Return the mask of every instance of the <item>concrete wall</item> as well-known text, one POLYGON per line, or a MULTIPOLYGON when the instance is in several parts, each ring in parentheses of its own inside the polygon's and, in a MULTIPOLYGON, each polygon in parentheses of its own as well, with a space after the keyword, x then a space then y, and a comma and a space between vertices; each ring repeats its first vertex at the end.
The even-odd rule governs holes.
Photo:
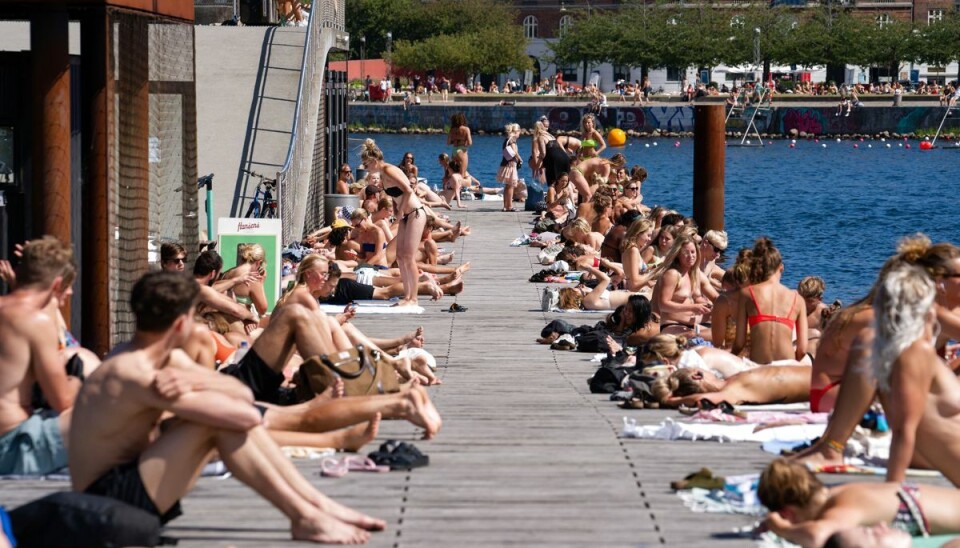
MULTIPOLYGON (((473 130, 501 131, 507 123, 515 122, 526 128, 531 128, 538 117, 547 114, 551 123, 551 128, 564 131, 577 129, 586 108, 579 106, 548 106, 526 105, 508 106, 446 105, 421 105, 405 110, 401 107, 362 103, 350 103, 350 126, 373 126, 390 129, 413 128, 443 128, 449 125, 450 117, 457 112, 463 112, 473 130)), ((886 131, 893 133, 906 134, 925 129, 935 131, 944 115, 945 109, 936 107, 861 107, 853 110, 851 116, 835 116, 836 107, 830 106, 812 107, 777 107, 755 122, 761 133, 787 134, 792 130, 814 134, 874 134, 886 131)), ((629 107, 611 106, 600 120, 603 126, 639 131, 688 132, 693 130, 693 107, 684 106, 629 107)), ((729 131, 742 131, 746 126, 746 120, 732 120, 728 125, 729 131)), ((948 118, 944 128, 960 129, 960 116, 948 118)))

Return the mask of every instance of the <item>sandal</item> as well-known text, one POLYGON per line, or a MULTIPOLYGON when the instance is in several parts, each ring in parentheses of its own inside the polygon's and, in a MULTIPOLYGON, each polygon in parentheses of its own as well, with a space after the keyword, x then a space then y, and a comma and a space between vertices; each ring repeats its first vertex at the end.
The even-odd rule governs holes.
POLYGON ((337 478, 345 476, 349 471, 349 466, 345 460, 341 460, 331 457, 322 458, 320 463, 321 471, 321 476, 326 477, 332 477, 337 478))
POLYGON ((469 309, 456 303, 454 303, 449 307, 448 311, 452 313, 461 312, 465 312, 469 309))
POLYGON ((354 472, 371 472, 384 473, 389 471, 391 467, 376 464, 372 459, 358 455, 352 455, 344 458, 343 461, 346 465, 349 471, 354 472))
POLYGON ((416 447, 411 444, 391 440, 382 444, 379 451, 371 453, 368 456, 376 465, 389 467, 390 470, 407 470, 429 465, 429 457, 421 453, 416 447))

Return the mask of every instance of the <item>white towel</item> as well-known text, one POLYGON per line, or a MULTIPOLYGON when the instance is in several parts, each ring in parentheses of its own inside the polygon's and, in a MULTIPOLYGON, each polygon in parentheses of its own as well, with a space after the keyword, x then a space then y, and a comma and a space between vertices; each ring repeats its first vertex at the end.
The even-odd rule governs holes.
POLYGON ((638 425, 634 418, 624 417, 623 437, 652 439, 673 440, 679 439, 697 441, 710 441, 727 442, 740 441, 765 442, 775 440, 800 444, 822 435, 826 424, 816 424, 788 425, 753 432, 757 425, 746 423, 697 423, 676 421, 670 418, 657 425, 638 425))
MULTIPOLYGON (((424 308, 420 306, 410 306, 398 307, 392 306, 393 303, 389 301, 357 301, 356 314, 423 314, 424 308)), ((322 311, 328 314, 338 314, 344 311, 345 306, 341 305, 321 304, 320 307, 322 311)))

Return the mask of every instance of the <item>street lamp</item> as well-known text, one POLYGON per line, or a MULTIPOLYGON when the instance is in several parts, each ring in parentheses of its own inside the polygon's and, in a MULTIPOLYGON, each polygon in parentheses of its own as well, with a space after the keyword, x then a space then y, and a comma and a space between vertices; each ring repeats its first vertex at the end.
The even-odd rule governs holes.
MULTIPOLYGON (((392 32, 388 31, 386 34, 387 44, 387 53, 388 61, 391 57, 392 51, 392 32)), ((392 77, 392 70, 388 70, 388 78, 392 77)), ((390 66, 392 67, 392 63, 390 66)))
POLYGON ((367 87, 366 75, 364 66, 365 58, 365 44, 366 42, 365 35, 361 35, 360 38, 361 72, 361 78, 362 86, 363 90, 361 95, 361 99, 366 96, 369 91, 367 87))
POLYGON ((760 77, 758 80, 762 80, 763 76, 762 71, 762 61, 761 56, 760 43, 761 29, 758 27, 754 29, 754 64, 757 69, 761 72, 760 77))

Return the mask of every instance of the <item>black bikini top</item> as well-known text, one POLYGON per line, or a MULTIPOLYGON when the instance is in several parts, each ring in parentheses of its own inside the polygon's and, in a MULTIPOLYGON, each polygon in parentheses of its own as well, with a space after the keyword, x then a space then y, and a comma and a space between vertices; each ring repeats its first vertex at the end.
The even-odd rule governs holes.
POLYGON ((390 187, 383 190, 388 195, 392 197, 401 197, 403 194, 403 190, 398 187, 390 187))

